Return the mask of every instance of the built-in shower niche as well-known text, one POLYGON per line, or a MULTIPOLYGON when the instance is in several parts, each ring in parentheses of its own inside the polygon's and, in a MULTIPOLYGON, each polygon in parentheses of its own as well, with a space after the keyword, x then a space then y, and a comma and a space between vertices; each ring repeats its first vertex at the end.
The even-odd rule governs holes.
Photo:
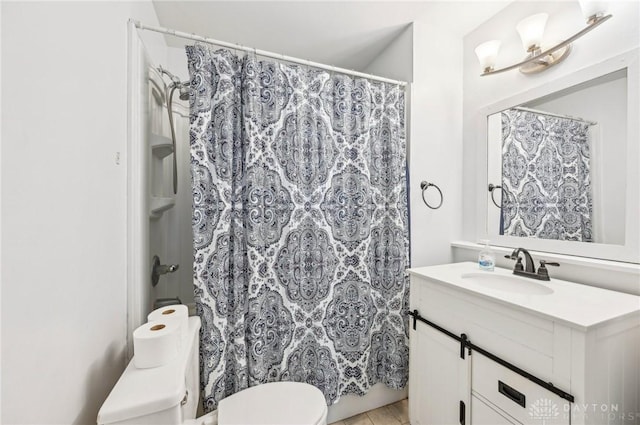
POLYGON ((149 121, 150 129, 149 133, 150 157, 150 175, 149 188, 150 192, 149 215, 150 219, 157 219, 161 217, 163 212, 175 206, 175 196, 167 183, 172 179, 169 155, 174 153, 172 139, 164 134, 168 133, 164 118, 165 114, 166 96, 165 84, 159 72, 154 68, 150 67, 148 72, 149 90, 149 121))

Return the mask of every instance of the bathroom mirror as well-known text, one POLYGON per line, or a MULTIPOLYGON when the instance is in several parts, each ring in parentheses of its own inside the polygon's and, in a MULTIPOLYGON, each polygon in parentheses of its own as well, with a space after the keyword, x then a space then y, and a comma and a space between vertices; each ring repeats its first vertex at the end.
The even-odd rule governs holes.
POLYGON ((638 171, 640 160, 638 153, 638 67, 637 50, 486 108, 481 114, 481 133, 484 137, 487 168, 483 181, 481 204, 485 236, 497 244, 510 247, 523 246, 537 250, 638 263, 638 171))

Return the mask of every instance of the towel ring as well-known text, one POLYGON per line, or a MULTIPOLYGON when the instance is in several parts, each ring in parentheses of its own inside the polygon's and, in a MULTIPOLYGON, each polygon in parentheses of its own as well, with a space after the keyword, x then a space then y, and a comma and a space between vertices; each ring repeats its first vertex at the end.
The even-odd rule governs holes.
POLYGON ((437 209, 441 207, 443 203, 443 196, 442 192, 438 186, 433 183, 430 183, 426 181, 422 181, 420 185, 420 187, 422 191, 422 198, 425 205, 432 209, 437 209), (425 198, 425 191, 430 187, 434 187, 438 192, 440 196, 440 201, 437 206, 433 206, 428 203, 425 198))
POLYGON ((488 186, 488 190, 491 194, 491 199, 495 206, 499 208, 501 208, 501 205, 500 205, 496 202, 494 198, 494 194, 496 189, 500 189, 502 192, 502 188, 501 185, 495 185, 491 183, 488 186))

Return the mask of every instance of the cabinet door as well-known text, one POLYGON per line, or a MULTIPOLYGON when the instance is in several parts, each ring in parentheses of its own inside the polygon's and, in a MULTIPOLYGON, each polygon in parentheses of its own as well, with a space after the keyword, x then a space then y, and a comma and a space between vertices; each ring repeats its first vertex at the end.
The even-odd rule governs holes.
POLYGON ((520 422, 518 422, 512 418, 508 419, 505 415, 500 414, 475 396, 472 396, 471 415, 471 425, 520 425, 520 422))
POLYGON ((410 341, 410 369, 409 406, 410 420, 413 425, 432 425, 441 424, 452 425, 469 423, 470 413, 470 365, 469 356, 465 355, 465 359, 460 358, 460 343, 423 323, 417 323, 416 331, 411 330, 410 341))

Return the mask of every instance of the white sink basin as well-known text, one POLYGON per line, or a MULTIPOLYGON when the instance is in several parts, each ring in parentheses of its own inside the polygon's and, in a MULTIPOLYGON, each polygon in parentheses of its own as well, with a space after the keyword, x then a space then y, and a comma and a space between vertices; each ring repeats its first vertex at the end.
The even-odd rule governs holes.
POLYGON ((530 295, 546 295, 554 292, 552 288, 548 286, 550 284, 540 282, 527 278, 514 275, 506 275, 489 272, 481 272, 474 272, 464 273, 461 275, 463 279, 467 280, 471 283, 479 285, 489 289, 493 289, 506 292, 530 295))
POLYGON ((512 270, 498 267, 492 273, 479 270, 477 261, 437 265, 408 269, 411 276, 412 306, 421 299, 428 288, 440 288, 448 292, 459 291, 467 297, 477 297, 480 305, 493 301, 513 307, 571 327, 582 331, 627 317, 632 318, 638 323, 640 319, 640 296, 608 290, 585 284, 570 282, 554 277, 549 281, 539 281, 524 277, 513 275, 512 270))

